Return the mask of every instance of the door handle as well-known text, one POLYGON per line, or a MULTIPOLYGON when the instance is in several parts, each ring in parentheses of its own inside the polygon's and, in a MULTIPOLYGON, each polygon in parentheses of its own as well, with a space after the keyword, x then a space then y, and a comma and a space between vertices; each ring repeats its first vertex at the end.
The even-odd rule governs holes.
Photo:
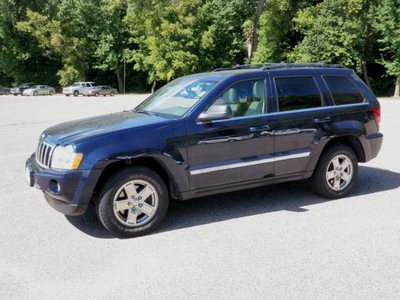
POLYGON ((269 125, 262 125, 264 126, 256 127, 250 127, 250 132, 254 132, 267 131, 271 129, 269 125))
POLYGON ((331 121, 331 117, 321 117, 323 118, 318 118, 314 119, 314 122, 317 123, 323 123, 331 121))

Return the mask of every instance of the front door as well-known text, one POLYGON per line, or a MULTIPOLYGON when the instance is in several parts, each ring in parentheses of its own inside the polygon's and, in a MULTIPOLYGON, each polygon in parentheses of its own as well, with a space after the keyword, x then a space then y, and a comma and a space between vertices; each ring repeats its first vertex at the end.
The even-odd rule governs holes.
POLYGON ((273 137, 271 133, 267 108, 265 81, 261 79, 241 82, 233 85, 226 90, 214 101, 213 105, 223 104, 231 107, 233 115, 231 119, 214 121, 209 124, 188 120, 188 160, 189 164, 188 173, 191 189, 194 190, 209 187, 213 187, 265 178, 273 175, 273 160, 272 156, 274 148, 273 137))

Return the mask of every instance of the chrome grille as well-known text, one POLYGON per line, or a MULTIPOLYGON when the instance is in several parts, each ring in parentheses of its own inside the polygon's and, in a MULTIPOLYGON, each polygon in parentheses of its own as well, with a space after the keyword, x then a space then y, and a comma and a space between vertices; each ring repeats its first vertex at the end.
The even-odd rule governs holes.
POLYGON ((49 168, 50 167, 51 159, 52 154, 54 149, 54 145, 52 145, 43 141, 39 141, 36 152, 36 161, 37 161, 39 165, 49 168))

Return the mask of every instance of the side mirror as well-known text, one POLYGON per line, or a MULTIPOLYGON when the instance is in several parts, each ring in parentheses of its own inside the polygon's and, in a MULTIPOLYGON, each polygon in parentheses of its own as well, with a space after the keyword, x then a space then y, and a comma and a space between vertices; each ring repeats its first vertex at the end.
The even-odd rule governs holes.
POLYGON ((208 123, 214 120, 217 120, 228 119, 232 118, 232 111, 230 106, 225 104, 220 104, 222 105, 213 105, 206 111, 200 114, 197 120, 204 123, 208 123))

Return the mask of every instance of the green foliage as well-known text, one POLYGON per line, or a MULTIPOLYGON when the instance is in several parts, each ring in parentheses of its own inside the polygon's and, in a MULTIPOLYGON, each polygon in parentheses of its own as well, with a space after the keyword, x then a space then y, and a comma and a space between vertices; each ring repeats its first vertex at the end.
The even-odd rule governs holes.
POLYGON ((230 1, 214 0, 210 1, 198 0, 179 0, 173 1, 161 0, 150 0, 146 1, 130 1, 126 21, 129 26, 133 42, 139 46, 130 52, 130 56, 137 70, 143 70, 149 73, 148 81, 152 82, 157 80, 168 81, 177 77, 196 72, 207 71, 218 66, 229 66, 235 63, 243 63, 246 56, 245 38, 243 34, 243 25, 245 21, 251 14, 255 1, 251 0, 243 1, 238 0, 230 1))
POLYGON ((381 62, 387 69, 388 74, 400 79, 400 6, 398 0, 382 0, 380 4, 377 8, 374 14, 375 18, 374 26, 379 30, 382 35, 380 41, 382 44, 382 51, 383 53, 381 62))
POLYGON ((295 25, 294 18, 298 12, 312 5, 316 2, 320 2, 322 1, 298 0, 270 0, 265 3, 263 13, 260 18, 259 31, 259 40, 258 47, 254 55, 253 62, 258 63, 290 61, 290 57, 293 47, 301 40, 302 36, 295 29, 295 25))
POLYGON ((131 51, 130 56, 137 70, 144 70, 149 72, 149 83, 157 80, 170 81, 170 80, 183 75, 199 71, 199 52, 201 45, 203 8, 203 4, 201 0, 180 1, 174 1, 170 3, 169 1, 150 0, 148 1, 134 1, 130 3, 126 20, 132 36, 132 41, 138 45, 138 48, 131 51))
POLYGON ((323 61, 327 63, 338 63, 358 70, 379 94, 386 94, 396 78, 400 78, 400 0, 177 0, 0 0, 0 84, 7 85, 33 81, 53 85, 65 85, 78 80, 95 80, 116 85, 122 90, 124 61, 127 68, 127 90, 147 89, 153 82, 166 82, 183 75, 246 63, 251 59, 253 63, 278 62, 308 62, 323 61))
POLYGON ((38 0, 34 1, 0 0, 0 72, 6 75, 0 79, 1 84, 10 84, 12 80, 15 86, 21 82, 32 81, 43 82, 49 84, 54 84, 58 81, 51 77, 49 77, 49 73, 55 72, 59 67, 59 62, 38 46, 38 42, 28 33, 18 31, 15 26, 19 22, 23 21, 27 19, 26 13, 28 9, 50 13, 54 12, 57 8, 57 1, 40 1, 38 0))
POLYGON ((361 18, 362 10, 362 0, 327 0, 317 5, 302 10, 298 12, 297 16, 294 20, 297 24, 296 29, 304 35, 303 39, 295 48, 293 52, 290 56, 291 60, 301 62, 318 61, 322 61, 330 63, 339 63, 351 67, 355 65, 355 62, 361 61, 359 50, 360 41, 365 37, 363 30, 363 23, 361 18))

